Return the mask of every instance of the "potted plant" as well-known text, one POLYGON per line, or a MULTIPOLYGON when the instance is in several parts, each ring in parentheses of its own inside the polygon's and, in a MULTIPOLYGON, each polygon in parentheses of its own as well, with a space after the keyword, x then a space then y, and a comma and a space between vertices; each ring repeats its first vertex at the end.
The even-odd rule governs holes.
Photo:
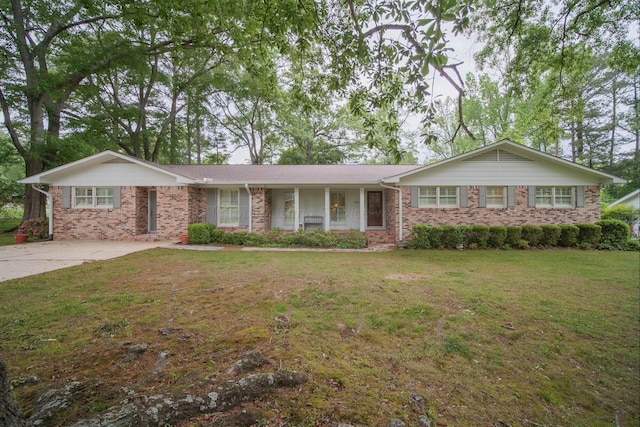
POLYGON ((187 245, 189 242, 189 237, 188 233, 184 233, 180 235, 180 240, 182 245, 187 245))
POLYGON ((27 234, 26 225, 26 223, 23 223, 18 229, 16 234, 15 235, 15 243, 18 244, 22 244, 26 243, 29 237, 29 234, 27 234))

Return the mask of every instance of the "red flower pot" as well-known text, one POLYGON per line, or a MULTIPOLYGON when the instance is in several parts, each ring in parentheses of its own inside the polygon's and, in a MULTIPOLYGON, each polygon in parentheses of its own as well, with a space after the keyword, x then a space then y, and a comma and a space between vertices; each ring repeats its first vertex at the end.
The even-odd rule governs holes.
POLYGON ((15 243, 18 244, 22 244, 26 243, 29 237, 29 235, 27 234, 16 234, 15 237, 15 243))

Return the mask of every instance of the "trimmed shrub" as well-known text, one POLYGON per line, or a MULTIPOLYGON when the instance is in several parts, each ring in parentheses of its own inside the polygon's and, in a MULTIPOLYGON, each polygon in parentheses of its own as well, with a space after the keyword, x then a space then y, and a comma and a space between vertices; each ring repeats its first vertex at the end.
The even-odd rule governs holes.
POLYGON ((522 228, 518 226, 507 226, 506 229, 507 235, 506 233, 505 245, 512 248, 518 248, 522 239, 522 228))
POLYGON ((465 243, 465 247, 472 248, 479 248, 486 249, 488 246, 488 242, 490 234, 490 230, 488 226, 480 225, 468 227, 462 231, 464 231, 465 243))
POLYGON ((419 224, 414 226, 410 235, 407 241, 406 247, 412 249, 431 249, 430 236, 432 227, 424 224, 419 224))
POLYGON ((25 221, 20 225, 19 230, 20 233, 26 234, 33 238, 40 239, 49 239, 49 233, 48 222, 47 218, 37 218, 35 219, 30 219, 25 221))
POLYGON ((580 229, 574 225, 561 225, 560 228, 561 231, 559 240, 558 241, 559 246, 566 247, 575 247, 578 242, 578 237, 580 229))
POLYGON ((625 222, 630 225, 640 216, 640 209, 634 208, 633 206, 625 204, 620 204, 603 210, 601 217, 602 220, 617 219, 625 222))
POLYGON ((507 228, 503 226, 490 226, 489 229, 489 233, 488 244, 490 247, 499 248, 504 246, 507 236, 507 228))
POLYGON ((625 250, 630 239, 631 234, 629 225, 624 221, 613 219, 603 220, 595 223, 601 227, 601 234, 602 232, 600 243, 598 247, 601 249, 616 250, 625 250))
POLYGON ((550 247, 558 246, 558 242, 560 238, 561 232, 561 228, 556 225, 542 225, 542 236, 540 242, 543 246, 550 247))
POLYGON ((591 224, 585 223, 583 224, 575 224, 579 228, 578 239, 578 244, 585 248, 590 247, 596 247, 600 241, 601 237, 601 227, 596 224, 591 224))
POLYGON ((358 230, 350 230, 347 234, 342 233, 338 235, 338 248, 347 249, 357 249, 366 248, 368 244, 368 240, 363 232, 361 232, 358 230))
POLYGON ((189 243, 194 244, 208 244, 212 242, 211 231, 211 224, 199 223, 188 225, 189 243))
POLYGON ((429 236, 431 248, 438 249, 442 248, 443 247, 442 240, 443 231, 442 227, 438 226, 439 227, 432 227, 430 231, 430 236, 429 236))
POLYGON ((451 249, 455 249, 464 244, 464 232, 461 227, 451 226, 445 226, 441 227, 441 231, 442 229, 441 243, 444 248, 451 249))
POLYGON ((522 230, 521 239, 526 241, 532 246, 536 246, 540 244, 543 235, 543 231, 541 226, 530 225, 522 226, 522 230))
POLYGON ((626 250, 629 251, 640 251, 640 240, 634 239, 636 240, 629 240, 627 243, 626 250))

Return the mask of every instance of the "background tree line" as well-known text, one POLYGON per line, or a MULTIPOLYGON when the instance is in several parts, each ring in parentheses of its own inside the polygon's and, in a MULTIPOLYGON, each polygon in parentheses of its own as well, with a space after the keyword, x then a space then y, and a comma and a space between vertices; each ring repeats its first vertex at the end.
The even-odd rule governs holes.
MULTIPOLYGON (((488 0, 474 1, 275 0, 251 1, 192 0, 188 2, 149 0, 139 2, 86 0, 62 2, 9 0, 0 2, 0 102, 5 133, 0 134, 1 161, 0 182, 16 179, 17 163, 28 176, 108 148, 144 159, 166 163, 226 163, 236 150, 245 150, 253 164, 272 163, 416 162, 425 146, 439 157, 448 157, 504 137, 623 176, 637 174, 638 132, 638 42, 629 36, 639 11, 623 1, 586 1, 563 3, 552 9, 542 1, 517 0, 504 7, 488 0), (494 78, 484 74, 461 77, 450 43, 452 37, 463 32, 487 42, 476 60, 494 72, 494 78), (436 72, 457 92, 457 99, 432 101, 430 82, 436 72), (421 121, 422 136, 408 125, 408 120, 421 121)), ((44 200, 39 192, 25 187, 25 219, 44 216, 44 200)), ((3 192, 15 194, 19 189, 2 185, 3 192)))

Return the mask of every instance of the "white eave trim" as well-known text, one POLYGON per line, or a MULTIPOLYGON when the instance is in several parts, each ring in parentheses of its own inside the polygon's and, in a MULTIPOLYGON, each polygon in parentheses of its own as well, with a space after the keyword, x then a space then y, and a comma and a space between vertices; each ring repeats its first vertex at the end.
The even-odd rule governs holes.
POLYGON ((619 177, 602 172, 593 169, 531 148, 514 142, 507 139, 504 139, 495 143, 437 162, 394 176, 383 178, 381 182, 389 184, 398 184, 402 178, 434 168, 440 167, 451 162, 457 162, 504 146, 508 147, 517 153, 521 153, 525 156, 530 156, 555 163, 565 167, 574 168, 586 173, 600 177, 601 178, 606 178, 599 183, 604 184, 614 184, 627 183, 628 181, 619 177))
POLYGON ((197 182, 196 180, 168 171, 167 170, 136 158, 132 157, 108 150, 91 156, 72 162, 38 174, 18 180, 19 183, 28 184, 51 184, 52 180, 48 178, 61 172, 83 166, 94 164, 101 164, 113 159, 118 158, 149 169, 172 177, 176 179, 176 183, 183 184, 193 184, 197 182))

